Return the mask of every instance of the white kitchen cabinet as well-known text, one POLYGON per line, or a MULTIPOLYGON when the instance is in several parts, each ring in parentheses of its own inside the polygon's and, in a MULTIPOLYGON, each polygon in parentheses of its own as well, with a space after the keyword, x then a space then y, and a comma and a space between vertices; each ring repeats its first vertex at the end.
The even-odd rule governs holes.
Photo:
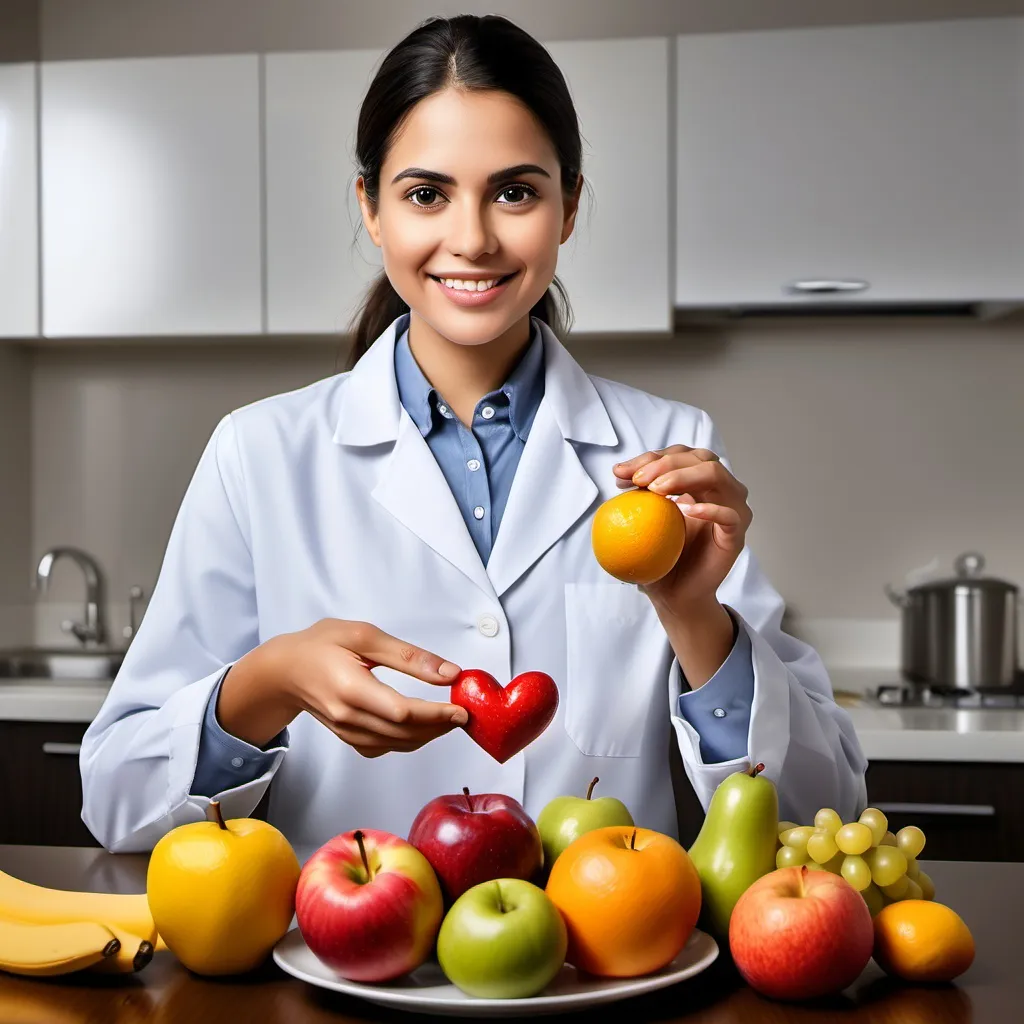
POLYGON ((272 54, 265 56, 265 135, 267 283, 267 330, 271 333, 338 333, 346 328, 369 285, 382 268, 380 252, 364 231, 354 189, 356 172, 355 139, 359 109, 381 53, 375 50, 272 54))
POLYGON ((36 65, 32 64, 0 64, 0 337, 31 337, 38 334, 39 320, 38 259, 37 113, 36 65))
POLYGON ((931 303, 1013 300, 1024 297, 1024 18, 998 18, 868 26, 682 36, 677 39, 677 224, 676 303, 681 307, 806 304, 808 293, 790 293, 791 284, 807 290, 813 281, 864 282, 865 290, 835 293, 824 301, 931 303))
POLYGON ((566 286, 575 317, 573 333, 669 333, 672 319, 670 272, 671 223, 669 146, 672 134, 669 111, 670 80, 669 71, 669 38, 558 41, 545 44, 566 79, 577 110, 583 141, 583 174, 593 188, 593 199, 584 191, 573 234, 560 248, 556 273, 566 286))
POLYGON ((122 336, 259 333, 263 326, 261 223, 259 58, 257 54, 43 63, 41 81, 41 154, 43 333, 47 336, 122 336))

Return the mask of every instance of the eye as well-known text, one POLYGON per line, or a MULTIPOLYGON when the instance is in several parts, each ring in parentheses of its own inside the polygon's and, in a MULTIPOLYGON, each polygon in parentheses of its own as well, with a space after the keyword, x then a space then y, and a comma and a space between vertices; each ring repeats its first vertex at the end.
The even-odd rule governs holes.
MULTIPOLYGON (((414 196, 422 196, 426 194, 428 198, 438 195, 439 191, 435 188, 427 186, 421 186, 414 189, 404 197, 411 202, 414 196)), ((429 202, 412 202, 412 205, 424 208, 430 208, 436 204, 429 202)))
POLYGON ((537 197, 538 193, 530 186, 525 184, 513 184, 515 185, 506 186, 499 195, 506 196, 510 193, 525 193, 526 199, 504 203, 501 205, 512 205, 517 206, 522 205, 529 200, 529 198, 537 197))

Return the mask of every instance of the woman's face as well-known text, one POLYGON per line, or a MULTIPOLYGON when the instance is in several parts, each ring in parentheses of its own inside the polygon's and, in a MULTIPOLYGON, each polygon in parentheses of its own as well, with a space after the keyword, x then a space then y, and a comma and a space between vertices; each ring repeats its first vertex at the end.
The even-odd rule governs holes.
POLYGON ((356 184, 367 233, 382 250, 384 268, 394 288, 411 310, 442 336, 458 344, 479 345, 500 337, 524 318, 549 287, 555 272, 559 245, 571 235, 578 203, 579 185, 571 201, 563 199, 559 160, 548 136, 525 106, 505 92, 446 89, 421 101, 410 111, 383 164, 379 185, 379 205, 374 212, 367 203, 361 177, 356 184), (497 282, 485 292, 467 291, 469 279, 476 290, 479 278, 497 282))

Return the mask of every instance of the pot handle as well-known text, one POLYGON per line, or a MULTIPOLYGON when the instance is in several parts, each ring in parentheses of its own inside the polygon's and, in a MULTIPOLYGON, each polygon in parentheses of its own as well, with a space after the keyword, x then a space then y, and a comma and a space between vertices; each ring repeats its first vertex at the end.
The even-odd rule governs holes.
POLYGON ((906 608, 909 602, 906 593, 897 591, 888 582, 884 586, 884 591, 894 605, 900 608, 906 608))
POLYGON ((954 560, 954 568, 955 572, 958 577, 966 577, 979 576, 984 567, 985 563, 984 556, 976 552, 968 552, 960 555, 954 560))

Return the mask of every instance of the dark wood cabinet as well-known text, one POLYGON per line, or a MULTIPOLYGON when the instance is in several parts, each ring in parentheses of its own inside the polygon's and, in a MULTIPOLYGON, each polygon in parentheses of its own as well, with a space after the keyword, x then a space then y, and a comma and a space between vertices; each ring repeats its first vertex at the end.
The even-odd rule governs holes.
POLYGON ((867 774, 868 803, 885 811, 892 831, 909 824, 917 825, 926 833, 926 846, 921 859, 1024 861, 1024 764, 992 762, 983 763, 878 761, 870 764, 867 774))
POLYGON ((0 815, 0 843, 64 846, 100 846, 81 820, 82 790, 77 749, 87 727, 87 723, 66 723, 3 721, 0 725, 0 786, 3 811, 0 815))

